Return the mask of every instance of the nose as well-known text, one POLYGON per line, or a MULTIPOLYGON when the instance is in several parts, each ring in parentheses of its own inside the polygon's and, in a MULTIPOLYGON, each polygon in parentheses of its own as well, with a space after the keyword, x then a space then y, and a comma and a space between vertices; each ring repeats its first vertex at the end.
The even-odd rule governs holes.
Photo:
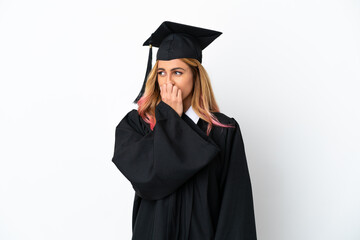
POLYGON ((170 84, 174 85, 174 83, 172 79, 171 74, 169 74, 166 78, 165 84, 166 83, 172 83, 170 84))

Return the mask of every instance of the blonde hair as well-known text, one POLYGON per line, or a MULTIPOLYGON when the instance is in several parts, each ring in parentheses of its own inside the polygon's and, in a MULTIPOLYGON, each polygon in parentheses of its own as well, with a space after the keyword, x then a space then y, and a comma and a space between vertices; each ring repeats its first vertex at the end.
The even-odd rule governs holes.
MULTIPOLYGON (((202 65, 198 60, 191 58, 179 58, 191 68, 194 77, 193 86, 191 105, 194 111, 200 118, 209 123, 207 129, 206 134, 209 135, 214 124, 221 127, 233 127, 235 126, 220 123, 213 112, 219 112, 219 108, 216 102, 208 74, 202 65)), ((158 60, 150 72, 147 80, 144 93, 137 103, 138 105, 138 112, 145 122, 149 123, 152 131, 156 123, 155 114, 155 107, 161 100, 160 90, 157 79, 158 65, 158 60)))

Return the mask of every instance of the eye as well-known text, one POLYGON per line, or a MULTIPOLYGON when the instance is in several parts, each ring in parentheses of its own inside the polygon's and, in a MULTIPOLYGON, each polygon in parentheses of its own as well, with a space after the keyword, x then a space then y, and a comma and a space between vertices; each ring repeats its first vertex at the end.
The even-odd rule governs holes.
POLYGON ((161 73, 162 75, 163 71, 159 71, 158 74, 158 75, 162 76, 161 73))
POLYGON ((176 75, 182 75, 182 72, 178 71, 175 71, 175 73, 176 75), (176 73, 180 73, 178 74, 176 74, 176 73))

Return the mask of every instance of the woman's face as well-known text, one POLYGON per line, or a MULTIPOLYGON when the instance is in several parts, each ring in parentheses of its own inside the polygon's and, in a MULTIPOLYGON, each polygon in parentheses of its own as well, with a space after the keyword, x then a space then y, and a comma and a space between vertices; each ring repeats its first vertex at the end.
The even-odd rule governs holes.
POLYGON ((191 97, 192 90, 193 86, 193 75, 190 67, 180 59, 175 59, 171 60, 159 60, 158 65, 158 70, 157 74, 159 87, 165 83, 169 82, 181 89, 183 102, 187 97, 191 97))

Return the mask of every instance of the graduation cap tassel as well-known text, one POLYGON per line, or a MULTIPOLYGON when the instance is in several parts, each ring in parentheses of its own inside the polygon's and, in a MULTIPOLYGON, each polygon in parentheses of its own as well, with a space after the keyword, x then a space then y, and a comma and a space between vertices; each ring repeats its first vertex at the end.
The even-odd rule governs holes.
POLYGON ((145 90, 145 88, 148 76, 152 68, 152 46, 150 43, 149 51, 147 67, 144 81, 140 92, 137 97, 134 101, 133 103, 137 103, 142 96, 145 90))

